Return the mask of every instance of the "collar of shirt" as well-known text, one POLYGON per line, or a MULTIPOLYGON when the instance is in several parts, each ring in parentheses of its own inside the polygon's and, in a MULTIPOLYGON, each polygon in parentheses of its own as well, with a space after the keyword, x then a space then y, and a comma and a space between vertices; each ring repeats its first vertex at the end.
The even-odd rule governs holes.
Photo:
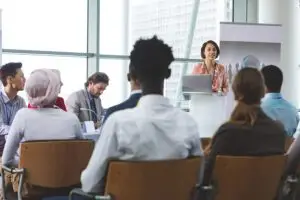
POLYGON ((142 90, 135 90, 131 91, 131 92, 130 96, 131 95, 142 93, 142 90))
POLYGON ((171 107, 173 106, 170 104, 168 99, 161 95, 154 95, 150 94, 152 95, 146 95, 140 98, 142 99, 139 100, 138 107, 146 107, 158 105, 162 106, 171 107))
POLYGON ((13 102, 13 100, 15 100, 17 96, 11 101, 4 90, 4 88, 1 89, 1 94, 4 102, 5 104, 9 102, 13 102))
POLYGON ((91 99, 95 99, 95 98, 86 88, 86 91, 89 101, 93 100, 91 99))
POLYGON ((264 100, 265 99, 282 99, 282 97, 281 93, 269 93, 265 94, 264 100))

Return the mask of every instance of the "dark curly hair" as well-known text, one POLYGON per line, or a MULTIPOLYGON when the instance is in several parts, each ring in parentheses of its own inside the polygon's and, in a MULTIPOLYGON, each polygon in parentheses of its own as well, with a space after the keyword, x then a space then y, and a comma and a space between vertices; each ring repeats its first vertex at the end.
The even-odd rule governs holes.
POLYGON ((149 81, 153 81, 162 80, 170 76, 170 72, 169 66, 174 59, 173 53, 172 52, 172 48, 166 44, 155 35, 149 39, 139 39, 134 45, 133 49, 130 54, 130 58, 131 70, 134 71, 137 78, 140 82, 149 81))
POLYGON ((215 42, 212 40, 208 40, 207 42, 203 43, 202 47, 201 48, 201 56, 204 60, 205 58, 205 54, 204 54, 206 46, 209 44, 211 44, 215 47, 217 52, 216 57, 216 58, 218 57, 220 53, 220 49, 216 42, 215 42))

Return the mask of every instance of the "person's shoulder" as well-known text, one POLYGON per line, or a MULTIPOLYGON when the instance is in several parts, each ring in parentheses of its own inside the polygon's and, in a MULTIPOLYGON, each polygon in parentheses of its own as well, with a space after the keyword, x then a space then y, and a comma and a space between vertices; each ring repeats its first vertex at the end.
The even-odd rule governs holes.
POLYGON ((19 109, 16 114, 16 115, 21 116, 27 116, 31 114, 29 113, 32 113, 34 109, 30 108, 28 108, 24 107, 24 108, 19 109))
POLYGON ((218 66, 219 70, 225 71, 225 66, 223 64, 217 63, 217 68, 218 66))
POLYGON ((135 108, 125 108, 127 109, 117 110, 113 111, 115 112, 110 113, 110 114, 107 120, 113 121, 114 123, 121 124, 125 123, 134 122, 138 119, 138 117, 135 110, 137 109, 135 108))
POLYGON ((25 104, 25 99, 19 95, 17 95, 18 102, 19 101, 24 102, 25 104))
POLYGON ((70 112, 66 112, 63 110, 59 108, 55 109, 55 111, 58 117, 60 117, 62 120, 67 121, 72 121, 77 122, 78 120, 78 118, 74 113, 70 112))
POLYGON ((84 89, 80 89, 82 90, 75 91, 68 96, 71 97, 72 95, 72 97, 76 96, 80 96, 80 95, 84 94, 85 90, 84 89))
POLYGON ((196 64, 195 63, 194 68, 203 68, 203 66, 204 66, 202 62, 200 62, 196 64))
POLYGON ((248 127, 241 123, 235 122, 237 123, 233 122, 228 122, 230 121, 223 123, 217 130, 215 134, 218 135, 222 134, 222 135, 224 134, 229 135, 234 134, 241 131, 242 130, 246 128, 247 129, 248 127))

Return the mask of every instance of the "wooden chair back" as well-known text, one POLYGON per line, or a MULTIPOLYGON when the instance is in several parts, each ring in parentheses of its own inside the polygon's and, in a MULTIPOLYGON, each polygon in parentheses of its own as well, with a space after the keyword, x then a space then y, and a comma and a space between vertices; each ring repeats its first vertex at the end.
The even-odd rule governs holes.
POLYGON ((202 148, 202 149, 206 149, 208 147, 211 142, 212 138, 206 137, 205 138, 201 138, 200 140, 202 148))
POLYGON ((281 178, 286 162, 286 156, 282 155, 276 155, 278 156, 254 157, 245 157, 223 156, 217 156, 213 176, 213 185, 215 185, 215 200, 274 200, 277 194, 277 190, 279 186, 281 178))
POLYGON ((25 168, 25 180, 30 184, 37 186, 49 188, 56 188, 67 187, 81 183, 80 182, 80 176, 83 169, 85 169, 91 156, 94 146, 94 142, 90 140, 63 140, 59 141, 33 141, 21 143, 20 148, 20 157, 19 168, 25 168))
POLYGON ((201 163, 200 157, 186 159, 162 161, 118 161, 113 161, 109 164, 109 168, 105 190, 105 194, 111 195, 113 199, 122 200, 165 200, 169 199, 176 200, 190 200, 193 191, 199 179, 199 175, 201 163))

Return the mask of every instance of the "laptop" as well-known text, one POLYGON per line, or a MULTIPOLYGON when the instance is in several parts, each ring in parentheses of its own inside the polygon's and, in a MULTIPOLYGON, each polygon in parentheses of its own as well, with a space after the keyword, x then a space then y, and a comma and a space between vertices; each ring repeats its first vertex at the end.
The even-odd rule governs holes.
POLYGON ((207 74, 202 74, 204 75, 186 75, 182 77, 182 93, 185 94, 201 93, 206 94, 212 94, 212 79, 211 75, 207 74))

